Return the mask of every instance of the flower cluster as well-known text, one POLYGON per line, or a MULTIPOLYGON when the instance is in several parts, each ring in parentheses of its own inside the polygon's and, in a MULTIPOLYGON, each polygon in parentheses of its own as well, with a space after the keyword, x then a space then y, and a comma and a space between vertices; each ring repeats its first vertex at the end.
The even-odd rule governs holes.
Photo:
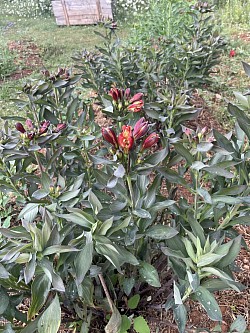
MULTIPOLYGON (((116 149, 120 149, 123 153, 127 155, 135 146, 138 142, 148 131, 149 127, 148 123, 144 118, 140 118, 136 123, 132 130, 132 126, 127 125, 123 125, 122 128, 121 133, 117 136, 115 132, 112 128, 102 128, 102 133, 104 140, 112 145, 116 149)), ((142 142, 140 150, 141 152, 151 147, 159 141, 159 136, 157 133, 153 132, 142 142)))
POLYGON ((109 92, 109 94, 112 98, 114 107, 117 107, 119 111, 124 110, 126 110, 130 112, 140 112, 142 109, 144 105, 143 99, 143 95, 142 93, 138 93, 131 97, 129 88, 125 89, 119 89, 115 87, 113 87, 109 92))
MULTIPOLYGON (((48 120, 41 122, 39 127, 38 129, 36 128, 35 127, 31 119, 27 119, 25 123, 25 127, 24 127, 22 123, 18 122, 15 126, 17 130, 21 133, 22 133, 24 138, 28 138, 30 141, 34 139, 36 137, 38 137, 46 133, 47 133, 48 130, 50 125, 50 121, 48 120)), ((67 125, 64 123, 59 123, 54 130, 55 133, 57 133, 61 131, 66 128, 67 125)))
POLYGON ((67 68, 63 68, 59 67, 56 73, 52 73, 47 70, 48 69, 42 70, 42 74, 51 81, 54 82, 59 78, 63 80, 68 80, 70 77, 70 73, 68 69, 67 68))

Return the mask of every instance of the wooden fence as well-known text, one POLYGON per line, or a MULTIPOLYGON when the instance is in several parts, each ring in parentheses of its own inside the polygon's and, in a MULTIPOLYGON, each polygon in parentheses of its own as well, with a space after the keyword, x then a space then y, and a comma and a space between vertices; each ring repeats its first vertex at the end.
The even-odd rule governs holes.
POLYGON ((94 24, 96 23, 112 17, 111 1, 105 0, 53 0, 52 3, 53 11, 56 19, 57 25, 79 25, 94 24))

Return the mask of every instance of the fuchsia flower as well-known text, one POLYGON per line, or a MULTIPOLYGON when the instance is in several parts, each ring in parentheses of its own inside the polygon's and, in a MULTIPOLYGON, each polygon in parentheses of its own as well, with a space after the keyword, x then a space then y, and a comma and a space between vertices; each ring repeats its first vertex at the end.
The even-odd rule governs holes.
POLYGON ((134 127, 133 134, 134 139, 137 140, 139 139, 147 133, 149 127, 147 122, 144 117, 141 117, 136 123, 134 127))
POLYGON ((134 143, 134 139, 132 135, 132 128, 131 126, 123 125, 122 128, 122 132, 119 134, 118 139, 118 143, 119 145, 123 150, 125 154, 129 154, 128 153, 132 148, 134 143))
POLYGON ((117 88, 115 87, 114 87, 110 89, 109 94, 113 99, 113 101, 117 102, 125 100, 128 100, 130 96, 130 88, 125 89, 127 90, 117 88))
POLYGON ((19 122, 18 123, 17 122, 15 126, 18 131, 22 133, 25 133, 26 131, 23 125, 19 122))
POLYGON ((115 147, 118 148, 118 140, 116 134, 112 128, 102 128, 102 135, 105 141, 106 141, 111 144, 115 147))
POLYGON ((129 110, 127 111, 136 112, 140 112, 144 104, 145 103, 141 100, 137 101, 136 101, 130 105, 129 105, 127 109, 129 110))
POLYGON ((150 134, 144 141, 142 145, 141 151, 142 150, 143 150, 147 149, 151 147, 158 142, 160 138, 158 134, 154 132, 150 134))
POLYGON ((236 55, 236 51, 234 50, 230 50, 229 57, 234 57, 236 55))

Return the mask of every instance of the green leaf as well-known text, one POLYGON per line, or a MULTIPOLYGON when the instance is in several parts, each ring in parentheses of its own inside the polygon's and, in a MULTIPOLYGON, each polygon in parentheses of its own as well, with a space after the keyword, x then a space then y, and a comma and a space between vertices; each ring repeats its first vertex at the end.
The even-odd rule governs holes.
POLYGON ((174 301, 176 305, 184 304, 183 303, 182 299, 179 288, 178 287, 175 282, 174 280, 174 301))
POLYGON ((119 333, 122 323, 122 318, 119 312, 115 306, 113 306, 112 310, 112 314, 110 319, 108 323, 105 328, 105 333, 119 333))
POLYGON ((1 299, 0 306, 0 315, 1 315, 5 312, 9 305, 9 298, 8 294, 3 287, 0 287, 0 301, 1 299))
POLYGON ((37 254, 33 253, 31 259, 26 265, 25 269, 24 270, 24 279, 26 284, 28 284, 32 279, 35 273, 36 263, 36 255, 37 254))
POLYGON ((197 151, 200 152, 204 152, 204 153, 209 151, 213 148, 213 144, 208 142, 202 142, 198 144, 197 147, 197 151))
POLYGON ((89 198, 89 201, 93 210, 94 214, 97 215, 102 208, 103 208, 101 203, 95 194, 91 191, 88 198, 89 198))
POLYGON ((246 113, 233 104, 229 103, 228 106, 228 110, 230 114, 236 118, 241 129, 244 131, 250 141, 250 118, 247 117, 246 113))
POLYGON ((210 275, 214 275, 220 278, 225 279, 231 281, 233 281, 233 279, 227 274, 221 270, 217 268, 211 267, 204 267, 200 270, 203 272, 207 272, 212 274, 210 275))
POLYGON ((123 289, 126 295, 129 296, 129 295, 131 292, 131 291, 135 284, 135 278, 133 277, 129 278, 125 278, 123 281, 123 289))
POLYGON ((43 251, 43 255, 45 256, 57 253, 61 253, 72 252, 79 251, 79 250, 72 246, 66 245, 53 245, 48 247, 43 251))
POLYGON ((150 329, 145 319, 141 316, 134 318, 134 330, 138 333, 150 333, 150 329))
POLYGON ((79 285, 84 279, 84 278, 88 271, 92 263, 93 255, 93 242, 91 241, 87 243, 86 244, 82 250, 78 254, 75 260, 76 279, 76 283, 79 285))
POLYGON ((185 329, 187 320, 187 312, 186 308, 184 304, 179 304, 179 305, 173 308, 174 318, 178 327, 180 333, 185 333, 185 329))
POLYGON ((61 309, 58 296, 56 294, 55 298, 49 306, 44 312, 38 322, 38 333, 57 333, 59 329, 61 321, 61 309))
POLYGON ((129 309, 134 310, 132 309, 136 309, 138 305, 140 300, 140 296, 139 294, 135 294, 135 295, 131 297, 128 301, 128 305, 129 309))
POLYGON ((39 200, 46 197, 50 192, 46 190, 42 189, 40 189, 36 190, 34 193, 33 191, 32 198, 38 199, 36 200, 39 200))
POLYGON ((19 215, 18 218, 18 219, 22 219, 23 218, 27 223, 33 222, 33 221, 37 215, 38 211, 39 204, 35 203, 28 203, 22 210, 19 215))
POLYGON ((249 78, 250 76, 250 65, 247 63, 243 61, 242 60, 242 64, 245 72, 248 76, 249 78))
POLYGON ((189 165, 193 165, 192 164, 194 160, 194 157, 192 155, 189 151, 189 150, 184 147, 182 143, 176 143, 175 142, 174 147, 177 153, 185 158, 189 165))
POLYGON ((121 327, 119 333, 128 333, 126 332, 130 329, 131 325, 131 322, 129 318, 125 315, 122 315, 122 320, 121 327))
POLYGON ((140 275, 144 281, 145 281, 150 285, 154 287, 160 287, 161 285, 159 279, 158 273, 156 269, 150 264, 146 262, 142 262, 140 265, 141 267, 139 270, 140 275))
POLYGON ((3 331, 0 332, 3 333, 15 333, 15 332, 12 328, 11 324, 9 323, 8 322, 5 326, 3 331))
POLYGON ((199 301, 206 311, 210 319, 216 321, 222 321, 222 316, 220 308, 214 297, 208 290, 203 287, 200 286, 196 291, 194 294, 196 299, 199 301))
POLYGON ((91 219, 89 218, 88 214, 80 213, 71 213, 69 214, 58 214, 58 217, 60 217, 68 221, 72 222, 81 226, 85 228, 84 229, 88 231, 91 229, 92 225, 92 216, 91 219))
POLYGON ((80 189, 77 190, 64 192, 63 194, 58 197, 58 200, 61 201, 65 202, 70 200, 78 196, 78 195, 80 191, 80 189))
POLYGON ((154 225, 150 227, 149 227, 146 232, 145 234, 149 237, 160 240, 167 239, 169 239, 173 237, 178 234, 178 231, 175 229, 171 227, 163 225, 154 225))
POLYGON ((202 169, 214 175, 219 176, 220 176, 231 179, 232 178, 234 177, 234 174, 220 167, 216 166, 208 166, 210 167, 205 167, 202 169))
POLYGON ((200 267, 207 266, 212 263, 218 262, 223 256, 224 255, 221 255, 213 253, 208 253, 203 255, 202 255, 198 258, 197 263, 197 267, 200 267))
POLYGON ((151 216, 149 212, 147 210, 138 208, 138 209, 133 210, 132 213, 137 216, 141 218, 151 218, 151 216))
MULTIPOLYGON (((243 333, 244 333, 247 328, 247 325, 245 320, 243 316, 241 315, 239 315, 234 321, 231 325, 230 328, 230 333, 232 332, 243 333)), ((250 75, 250 72, 249 73, 250 75)))
POLYGON ((155 166, 157 165, 164 160, 168 153, 168 149, 166 148, 150 155, 144 159, 144 164, 149 166, 155 166))
POLYGON ((240 251, 241 247, 241 235, 238 235, 233 241, 229 251, 228 252, 218 263, 217 265, 222 268, 225 267, 226 267, 234 262, 234 261, 238 255, 240 251))
POLYGON ((32 319, 44 305, 49 293, 51 285, 51 282, 47 275, 43 274, 43 275, 36 275, 32 283, 31 290, 31 303, 30 307, 28 311, 28 320, 32 319))
POLYGON ((0 279, 8 279, 10 274, 0 262, 0 279))

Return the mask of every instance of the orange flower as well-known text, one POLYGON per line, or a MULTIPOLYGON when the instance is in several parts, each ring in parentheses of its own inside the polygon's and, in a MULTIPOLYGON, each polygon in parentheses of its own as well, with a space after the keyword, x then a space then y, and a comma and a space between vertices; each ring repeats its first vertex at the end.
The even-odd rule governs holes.
POLYGON ((134 140, 132 134, 132 128, 131 126, 123 125, 122 128, 122 132, 119 134, 118 139, 119 146, 122 148, 125 154, 129 154, 127 153, 132 149, 134 142, 134 140))

